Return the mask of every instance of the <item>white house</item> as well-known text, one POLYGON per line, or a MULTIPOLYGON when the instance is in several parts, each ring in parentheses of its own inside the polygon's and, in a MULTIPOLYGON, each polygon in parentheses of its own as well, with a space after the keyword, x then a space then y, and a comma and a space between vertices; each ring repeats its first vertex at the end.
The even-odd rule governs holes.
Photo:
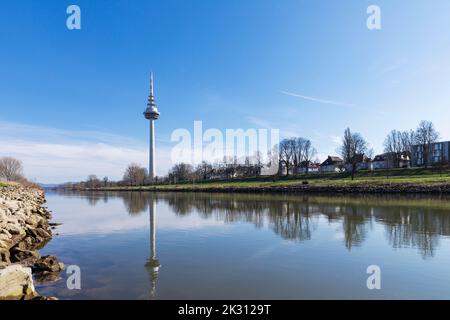
POLYGON ((310 173, 318 173, 320 170, 320 164, 309 161, 304 161, 300 164, 299 173, 303 174, 310 173))
POLYGON ((392 152, 390 153, 386 153, 375 156, 371 164, 371 170, 383 169, 402 168, 406 168, 410 166, 410 161, 409 156, 405 153, 396 153, 392 152))
POLYGON ((328 157, 320 166, 320 171, 323 172, 340 172, 345 171, 344 166, 344 161, 340 158, 336 156, 328 156, 328 157))

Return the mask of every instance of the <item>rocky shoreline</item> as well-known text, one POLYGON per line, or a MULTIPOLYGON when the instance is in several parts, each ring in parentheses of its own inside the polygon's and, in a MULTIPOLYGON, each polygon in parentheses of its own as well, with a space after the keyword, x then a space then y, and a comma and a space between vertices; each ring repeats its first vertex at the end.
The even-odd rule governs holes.
POLYGON ((45 196, 43 190, 33 187, 26 187, 19 184, 9 184, 0 188, 0 299, 54 299, 40 296, 34 288, 33 277, 36 281, 43 282, 55 281, 65 266, 53 256, 41 256, 37 251, 46 245, 52 238, 52 227, 50 223, 51 215, 50 211, 44 206, 45 196))

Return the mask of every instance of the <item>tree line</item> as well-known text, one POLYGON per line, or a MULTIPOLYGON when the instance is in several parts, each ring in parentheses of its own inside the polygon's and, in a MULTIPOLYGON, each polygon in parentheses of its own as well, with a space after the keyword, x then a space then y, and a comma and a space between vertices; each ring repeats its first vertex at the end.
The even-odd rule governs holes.
POLYGON ((17 182, 27 186, 38 187, 35 183, 28 181, 25 177, 23 173, 23 163, 19 160, 12 157, 0 157, 0 181, 13 182, 17 182))
MULTIPOLYGON (((106 187, 137 186, 156 184, 170 184, 202 181, 212 179, 225 179, 258 177, 261 173, 261 168, 268 163, 263 162, 261 153, 257 152, 254 156, 241 159, 234 157, 224 157, 222 161, 212 163, 205 161, 195 166, 187 163, 178 163, 173 165, 167 175, 150 180, 147 169, 135 163, 130 164, 125 171, 121 181, 110 181, 107 176, 101 179, 94 175, 89 175, 86 181, 67 184, 63 187, 77 189, 106 187)), ((411 158, 414 145, 422 145, 426 160, 431 151, 431 145, 439 139, 439 134, 431 121, 421 121, 416 129, 404 131, 392 130, 386 137, 383 144, 385 154, 403 154, 411 158)), ((290 137, 282 140, 278 145, 280 174, 289 175, 295 175, 303 168, 306 175, 309 170, 310 164, 314 163, 318 165, 317 150, 310 139, 302 137, 290 137)), ((373 158, 374 152, 367 140, 359 133, 347 128, 342 136, 340 145, 336 151, 348 168, 353 179, 359 163, 365 160, 369 161, 373 158)))

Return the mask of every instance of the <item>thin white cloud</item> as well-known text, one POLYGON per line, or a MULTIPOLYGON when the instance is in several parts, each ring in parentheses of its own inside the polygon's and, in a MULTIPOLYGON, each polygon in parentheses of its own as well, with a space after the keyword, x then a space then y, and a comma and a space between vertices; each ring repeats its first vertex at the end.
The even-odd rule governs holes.
POLYGON ((341 136, 333 135, 331 137, 330 135, 330 140, 332 141, 334 146, 336 147, 340 145, 342 141, 342 137, 341 136))
POLYGON ((252 116, 248 116, 247 119, 250 123, 256 126, 261 128, 270 129, 274 128, 274 125, 266 119, 261 118, 252 116))
POLYGON ((303 95, 300 94, 287 91, 281 91, 283 90, 279 91, 283 94, 294 97, 300 98, 306 100, 324 104, 347 107, 357 107, 355 106, 357 105, 348 103, 335 101, 331 100, 328 100, 320 98, 303 95))
MULTIPOLYGON (((83 180, 90 174, 95 174, 101 178, 107 176, 111 179, 116 180, 121 179, 126 166, 133 162, 146 166, 148 162, 148 148, 145 142, 114 134, 90 131, 74 131, 4 122, 0 122, 0 156, 10 156, 20 159, 23 163, 26 177, 34 181, 46 183, 58 183, 83 180)), ((157 158, 158 175, 164 175, 172 164, 170 160, 170 148, 166 146, 158 146, 157 158)))
POLYGON ((272 118, 270 122, 266 119, 253 116, 248 116, 247 121, 252 124, 259 128, 272 129, 276 129, 280 130, 280 138, 284 138, 296 136, 300 136, 303 134, 298 130, 297 126, 278 118, 275 122, 272 118))
POLYGON ((401 65, 399 64, 395 64, 397 65, 393 65, 387 66, 380 70, 380 74, 382 75, 393 72, 399 69, 400 67, 401 69, 401 65))

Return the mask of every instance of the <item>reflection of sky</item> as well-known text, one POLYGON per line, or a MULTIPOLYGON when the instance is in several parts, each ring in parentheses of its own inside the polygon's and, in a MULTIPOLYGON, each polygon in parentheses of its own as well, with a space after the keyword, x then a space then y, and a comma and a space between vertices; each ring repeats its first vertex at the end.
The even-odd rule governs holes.
MULTIPOLYGON (((94 233, 105 234, 143 228, 148 228, 149 221, 148 208, 138 214, 129 215, 125 207, 122 199, 117 197, 108 197, 106 204, 101 198, 95 205, 90 205, 85 197, 66 197, 49 193, 46 198, 48 202, 47 205, 53 213, 53 222, 60 223, 64 223, 57 228, 57 232, 63 235, 70 235, 94 233)), ((177 229, 184 230, 214 226, 224 226, 224 222, 216 219, 207 219, 201 218, 195 211, 193 214, 178 216, 174 220, 174 214, 164 201, 158 201, 156 205, 156 217, 158 230, 168 229, 177 229)))
MULTIPOLYGON (((363 222, 367 232, 363 238, 355 238, 351 246, 347 247, 345 218, 329 220, 325 214, 312 215, 310 223, 311 232, 300 241, 286 240, 282 233, 275 232, 273 222, 265 216, 264 227, 260 228, 245 219, 236 219, 233 223, 225 222, 217 209, 213 209, 208 218, 191 208, 183 215, 176 215, 165 199, 159 199, 156 208, 156 257, 161 263, 156 285, 156 299, 318 299, 429 298, 450 298, 449 276, 450 257, 447 253, 450 246, 450 238, 438 234, 439 242, 432 257, 423 258, 417 245, 394 247, 386 236, 386 224, 369 216, 363 222), (367 290, 365 285, 367 277, 366 267, 374 263, 382 268, 382 291, 367 290)), ((65 223, 56 230, 62 235, 55 238, 42 250, 40 254, 54 254, 67 265, 76 264, 82 269, 82 291, 68 291, 64 281, 45 286, 38 285, 38 291, 45 295, 54 295, 63 299, 148 299, 151 286, 149 271, 145 266, 150 256, 149 218, 148 207, 139 214, 129 215, 122 197, 109 196, 106 203, 100 197, 95 206, 89 205, 89 198, 48 194, 48 206, 54 213, 54 221, 65 223)), ((438 222, 444 224, 441 216, 435 216, 438 222)), ((344 217, 349 218, 352 213, 344 213, 344 217)), ((291 216, 290 223, 295 224, 296 220, 291 216)))

